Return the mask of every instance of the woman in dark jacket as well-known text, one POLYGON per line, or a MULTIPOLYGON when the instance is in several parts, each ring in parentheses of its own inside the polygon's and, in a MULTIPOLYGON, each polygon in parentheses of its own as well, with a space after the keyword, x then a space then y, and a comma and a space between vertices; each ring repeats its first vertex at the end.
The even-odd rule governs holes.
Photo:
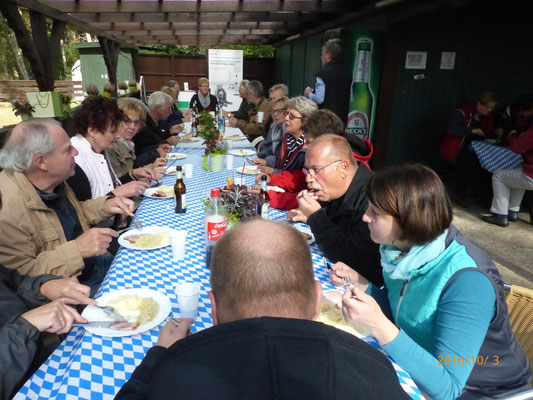
POLYGON ((189 108, 199 112, 206 111, 211 111, 216 112, 218 103, 215 96, 210 94, 209 84, 209 80, 204 77, 198 79, 198 92, 191 98, 189 108))

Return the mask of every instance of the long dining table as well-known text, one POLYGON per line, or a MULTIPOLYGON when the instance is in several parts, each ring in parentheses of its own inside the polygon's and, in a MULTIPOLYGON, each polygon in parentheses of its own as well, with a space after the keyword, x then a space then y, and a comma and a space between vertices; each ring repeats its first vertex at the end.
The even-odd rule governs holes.
MULTIPOLYGON (((185 159, 168 161, 172 165, 193 164, 193 177, 184 179, 187 190, 187 212, 178 215, 174 211, 174 199, 144 198, 135 215, 135 220, 142 220, 143 227, 152 226, 163 226, 187 231, 187 237, 185 258, 179 261, 173 261, 170 246, 154 250, 135 250, 121 247, 118 252, 103 283, 97 293, 96 298, 106 293, 124 289, 143 288, 155 290, 167 296, 171 302, 170 317, 179 317, 179 309, 175 291, 178 283, 185 281, 199 282, 201 287, 198 317, 191 330, 195 332, 212 326, 210 301, 207 294, 210 289, 209 272, 205 260, 204 215, 202 199, 207 198, 211 188, 226 186, 227 177, 232 176, 236 183, 250 185, 254 183, 255 176, 242 174, 235 169, 243 167, 244 157, 234 156, 234 169, 215 173, 206 171, 202 168, 203 148, 186 148, 178 146, 175 151, 186 155, 185 159)), ((90 333, 82 327, 74 327, 50 357, 24 385, 13 399, 64 399, 111 400, 130 377, 133 371, 140 363, 149 349, 154 346, 164 322, 152 329, 132 336, 116 337, 105 337, 90 333)), ((328 280, 328 274, 323 262, 323 255, 315 242, 310 245, 316 278, 321 282, 324 290, 335 289, 328 280)), ((407 372, 390 359, 397 373, 401 386, 413 399, 425 399, 407 372)), ((282 221, 286 220, 286 212, 272 209, 270 219, 282 221)), ((163 179, 164 185, 174 185, 176 175, 166 175, 163 179)), ((382 351, 376 340, 370 336, 362 339, 382 351)))

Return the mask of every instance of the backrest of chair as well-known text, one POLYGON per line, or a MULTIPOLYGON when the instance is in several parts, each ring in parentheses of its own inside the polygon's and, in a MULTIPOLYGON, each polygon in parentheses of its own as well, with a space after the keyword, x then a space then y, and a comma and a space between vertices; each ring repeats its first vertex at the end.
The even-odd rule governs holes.
POLYGON ((529 360, 530 366, 533 371, 533 290, 515 285, 513 285, 509 288, 506 284, 506 300, 508 305, 510 324, 517 339, 529 360))
POLYGON ((257 136, 251 143, 252 147, 257 151, 259 151, 261 142, 264 140, 264 137, 260 136, 257 136))

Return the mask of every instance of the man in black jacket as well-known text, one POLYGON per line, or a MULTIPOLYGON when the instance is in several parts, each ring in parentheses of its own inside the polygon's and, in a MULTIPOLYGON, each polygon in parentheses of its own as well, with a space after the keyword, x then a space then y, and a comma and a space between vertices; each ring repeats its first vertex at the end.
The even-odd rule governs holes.
POLYGON ((351 73, 342 62, 342 49, 338 40, 330 40, 323 45, 321 54, 322 70, 317 73, 315 85, 314 89, 307 87, 304 92, 305 96, 317 103, 320 109, 329 109, 339 116, 346 126, 347 121, 352 79, 351 73))
POLYGON ((170 323, 163 327, 156 346, 149 351, 143 361, 117 395, 116 399, 239 399, 372 399, 404 399, 409 398, 401 387, 392 365, 380 352, 350 334, 314 321, 320 312, 321 292, 320 282, 315 281, 309 247, 300 232, 290 226, 270 221, 254 220, 227 231, 217 242, 211 262, 211 292, 213 327, 185 338, 192 320, 183 319, 178 327, 170 323))
POLYGON ((333 262, 341 261, 350 266, 375 285, 384 285, 378 245, 371 240, 368 225, 361 219, 368 206, 365 190, 366 184, 373 173, 362 163, 356 163, 350 145, 346 139, 337 135, 328 134, 320 136, 308 145, 305 160, 306 180, 309 188, 298 195, 298 209, 290 212, 288 216, 293 221, 307 222, 312 231, 318 245, 326 257, 333 262))

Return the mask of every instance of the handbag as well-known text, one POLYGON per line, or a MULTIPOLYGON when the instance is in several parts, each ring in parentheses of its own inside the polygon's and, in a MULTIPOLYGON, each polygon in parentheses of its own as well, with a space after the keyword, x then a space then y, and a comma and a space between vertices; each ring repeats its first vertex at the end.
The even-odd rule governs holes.
POLYGON ((457 157, 459 153, 462 148, 465 137, 463 136, 452 135, 448 134, 441 145, 439 151, 439 156, 443 159, 453 164, 455 164, 457 157))

